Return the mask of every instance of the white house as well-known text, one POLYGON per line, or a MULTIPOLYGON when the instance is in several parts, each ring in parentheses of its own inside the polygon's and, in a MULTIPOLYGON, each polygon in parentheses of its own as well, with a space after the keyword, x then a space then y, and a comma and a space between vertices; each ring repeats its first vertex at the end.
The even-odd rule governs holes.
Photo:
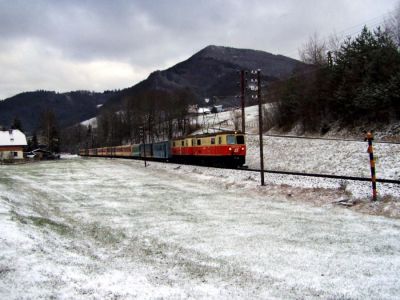
POLYGON ((211 112, 210 108, 206 107, 199 107, 197 113, 200 114, 210 114, 211 112))
POLYGON ((11 129, 9 130, 0 130, 0 160, 9 159, 23 159, 23 147, 27 145, 26 135, 19 130, 11 129))

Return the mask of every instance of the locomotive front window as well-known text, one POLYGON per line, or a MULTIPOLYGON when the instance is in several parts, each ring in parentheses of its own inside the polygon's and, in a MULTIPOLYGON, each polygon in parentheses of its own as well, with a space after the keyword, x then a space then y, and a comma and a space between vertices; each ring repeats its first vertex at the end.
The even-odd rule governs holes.
POLYGON ((236 144, 236 140, 234 135, 227 135, 227 144, 236 144))
POLYGON ((242 135, 238 135, 236 136, 237 144, 245 144, 244 136, 242 135))

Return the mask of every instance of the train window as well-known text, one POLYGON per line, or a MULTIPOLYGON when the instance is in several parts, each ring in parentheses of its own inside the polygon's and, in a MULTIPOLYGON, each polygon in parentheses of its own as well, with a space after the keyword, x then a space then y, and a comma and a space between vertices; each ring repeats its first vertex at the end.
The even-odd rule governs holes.
POLYGON ((197 145, 201 145, 201 139, 198 139, 197 141, 197 145))
POLYGON ((238 135, 236 136, 237 144, 245 144, 245 140, 243 135, 238 135))
POLYGON ((218 138, 218 144, 222 144, 222 138, 220 135, 218 138))
POLYGON ((175 140, 173 143, 173 147, 177 146, 176 145, 175 140))
POLYGON ((195 144, 195 140, 193 138, 192 141, 191 146, 194 146, 195 144))
POLYGON ((215 137, 211 137, 211 144, 214 145, 215 143, 215 137))
POLYGON ((181 141, 181 146, 184 146, 184 140, 181 141))
POLYGON ((227 144, 236 144, 236 140, 234 135, 227 135, 227 144))

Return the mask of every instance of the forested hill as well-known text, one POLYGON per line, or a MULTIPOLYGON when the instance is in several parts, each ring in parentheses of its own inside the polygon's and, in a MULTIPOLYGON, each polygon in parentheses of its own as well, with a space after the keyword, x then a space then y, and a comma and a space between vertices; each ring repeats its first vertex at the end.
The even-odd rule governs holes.
POLYGON ((239 91, 237 84, 239 80, 238 70, 244 69, 249 70, 261 68, 264 82, 272 81, 286 77, 292 73, 294 69, 304 64, 296 60, 280 55, 275 55, 267 52, 247 49, 241 49, 211 45, 198 52, 185 61, 181 62, 170 68, 162 71, 155 71, 145 80, 130 88, 124 90, 106 103, 105 107, 121 105, 122 101, 125 97, 134 97, 148 90, 159 90, 170 91, 175 90, 190 89, 194 96, 195 101, 199 102, 206 98, 211 98, 214 96, 224 96, 221 98, 222 104, 226 105, 235 100, 226 96, 238 95, 239 91))
POLYGON ((97 93, 85 91, 79 91, 64 93, 58 93, 50 91, 35 91, 33 92, 25 92, 4 100, 0 102, 0 125, 7 128, 11 126, 12 122, 16 118, 20 120, 24 131, 31 133, 37 129, 40 125, 41 114, 47 110, 52 110, 57 118, 58 124, 62 127, 72 125, 76 123, 96 116, 98 112, 98 105, 103 104, 111 96, 116 92, 111 92, 97 93))
POLYGON ((190 101, 201 102, 205 97, 222 96, 220 104, 228 105, 237 100, 233 97, 223 97, 237 95, 239 91, 237 84, 239 80, 238 69, 262 69, 264 82, 271 81, 288 76, 297 67, 303 64, 299 61, 279 55, 274 55, 266 52, 246 49, 240 49, 218 46, 208 46, 184 61, 166 70, 152 72, 147 79, 129 88, 119 91, 112 91, 101 93, 82 91, 59 93, 47 91, 24 92, 0 102, 0 126, 10 127, 15 117, 21 121, 24 130, 30 133, 38 128, 40 120, 40 114, 48 108, 54 112, 60 126, 65 127, 96 116, 99 112, 97 106, 104 103, 104 108, 120 109, 125 98, 138 98, 142 94, 154 90, 170 92, 181 90, 189 91, 192 96, 190 101))

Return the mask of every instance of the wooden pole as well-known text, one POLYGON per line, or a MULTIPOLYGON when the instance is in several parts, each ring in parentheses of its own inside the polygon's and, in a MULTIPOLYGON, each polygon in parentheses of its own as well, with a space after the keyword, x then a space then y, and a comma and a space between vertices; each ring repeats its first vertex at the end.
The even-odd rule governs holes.
POLYGON ((240 73, 241 75, 240 85, 241 89, 241 107, 242 125, 242 132, 244 135, 245 131, 245 87, 245 71, 243 70, 242 69, 240 73))
POLYGON ((376 179, 375 161, 374 159, 372 142, 373 138, 373 133, 371 132, 367 132, 366 135, 365 140, 368 141, 368 150, 370 161, 371 178, 372 186, 372 200, 375 201, 377 200, 377 196, 376 179))
POLYGON ((262 109, 261 88, 261 71, 259 68, 257 71, 257 88, 258 86, 257 93, 258 102, 259 120, 259 135, 260 155, 260 159, 261 185, 263 186, 265 185, 264 178, 264 169, 263 148, 263 120, 262 109))

